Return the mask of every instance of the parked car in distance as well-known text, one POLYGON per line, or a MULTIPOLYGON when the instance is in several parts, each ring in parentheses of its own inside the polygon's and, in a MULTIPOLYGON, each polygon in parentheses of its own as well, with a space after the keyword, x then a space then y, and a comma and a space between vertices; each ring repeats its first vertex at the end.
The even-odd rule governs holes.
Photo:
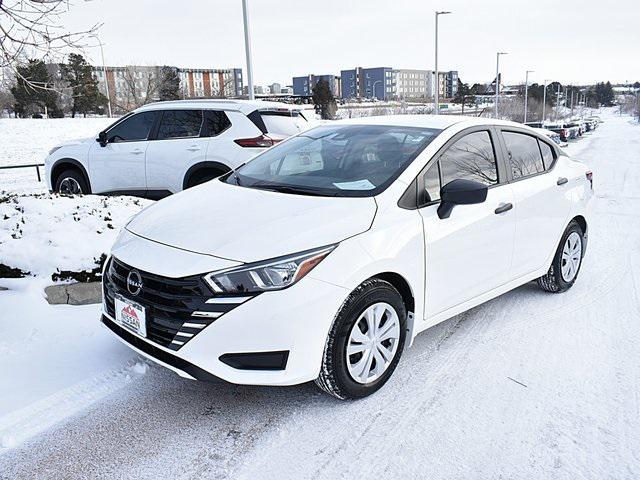
POLYGON ((527 122, 523 124, 532 128, 544 128, 544 123, 542 122, 527 122))
POLYGON ((554 131, 543 128, 533 128, 535 131, 541 134, 546 136, 552 140, 558 145, 562 147, 566 146, 569 144, 567 142, 563 142, 559 133, 554 132, 554 131))
POLYGON ((572 137, 572 132, 569 128, 562 124, 545 124, 544 128, 551 131, 556 133, 559 135, 562 142, 568 142, 569 138, 575 138, 575 134, 576 130, 573 130, 574 136, 572 137))
POLYGON ((93 138, 65 143, 52 149, 45 161, 46 179, 49 190, 67 194, 90 193, 116 193, 160 198, 215 178, 242 164, 260 152, 282 140, 307 128, 307 120, 297 106, 272 102, 233 100, 184 100, 148 104, 119 119, 112 125, 93 138))
POLYGON ((285 140, 226 175, 153 204, 133 218, 121 232, 104 266, 102 323, 128 346, 184 377, 194 379, 220 378, 236 384, 291 385, 314 380, 322 390, 341 399, 367 396, 382 387, 394 371, 402 353, 419 332, 532 280, 547 292, 564 292, 575 283, 585 251, 589 230, 589 203, 593 196, 591 173, 584 164, 571 159, 547 137, 516 123, 490 119, 449 116, 401 115, 346 120, 320 126, 285 140))

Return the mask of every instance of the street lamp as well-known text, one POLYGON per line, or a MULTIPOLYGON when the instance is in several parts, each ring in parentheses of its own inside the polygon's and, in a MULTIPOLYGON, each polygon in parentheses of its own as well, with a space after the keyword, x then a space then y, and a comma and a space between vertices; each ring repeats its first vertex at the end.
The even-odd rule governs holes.
POLYGON ((243 14, 244 29, 245 43, 245 47, 247 70, 248 92, 248 97, 250 101, 254 99, 253 73, 252 66, 251 43, 249 24, 248 0, 242 0, 243 14))
POLYGON ((533 73, 535 71, 529 70, 526 71, 525 84, 525 89, 524 110, 524 119, 523 123, 526 123, 527 121, 528 98, 528 77, 529 73, 533 73))
POLYGON ((542 118, 541 120, 544 125, 545 120, 546 106, 546 97, 547 87, 547 83, 550 79, 544 79, 543 99, 542 114, 542 118))
MULTIPOLYGON (((375 88, 377 83, 382 83, 382 81, 381 80, 377 80, 373 82, 372 87, 372 94, 373 98, 376 98, 375 93, 375 88)), ((383 95, 383 101, 384 99, 384 93, 383 95)))
POLYGON ((104 77, 106 94, 108 107, 108 116, 112 118, 112 111, 110 95, 108 80, 106 68, 105 63, 103 48, 103 44, 95 34, 90 35, 97 41, 100 48, 102 63, 103 73, 104 77))
POLYGON ((496 81, 495 96, 495 117, 498 118, 498 106, 499 84, 499 60, 501 55, 505 55, 509 53, 507 52, 497 52, 496 59, 497 59, 496 64, 496 78, 495 83, 496 81))
POLYGON ((435 102, 435 115, 439 114, 439 84, 438 61, 438 17, 441 15, 451 14, 453 12, 447 11, 436 11, 435 14, 435 94, 434 98, 435 102))

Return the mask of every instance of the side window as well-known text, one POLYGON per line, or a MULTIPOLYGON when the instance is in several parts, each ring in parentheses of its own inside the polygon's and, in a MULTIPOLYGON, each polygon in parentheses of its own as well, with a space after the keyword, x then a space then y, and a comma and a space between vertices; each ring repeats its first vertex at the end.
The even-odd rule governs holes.
POLYGON ((204 112, 204 121, 201 136, 208 137, 212 137, 218 135, 231 126, 231 123, 224 111, 206 110, 204 112))
POLYGON ((432 202, 440 200, 440 180, 439 163, 437 162, 432 165, 428 169, 423 178, 424 183, 424 187, 426 192, 425 202, 432 202))
POLYGON ((510 132, 503 132, 503 136, 506 144, 513 180, 545 171, 538 143, 536 138, 525 134, 510 132))
POLYGON ((157 136, 157 140, 176 138, 195 137, 199 137, 203 119, 203 115, 201 110, 165 110, 163 114, 157 136))
POLYGON ((498 182, 497 166, 495 152, 489 131, 479 131, 467 135, 458 140, 443 153, 439 159, 443 185, 457 179, 464 179, 476 181, 488 185, 492 185, 498 182))
POLYGON ((144 112, 130 116, 117 124, 107 132, 107 141, 111 143, 116 143, 130 141, 144 141, 148 138, 155 119, 156 112, 144 112))
POLYGON ((553 163, 555 158, 552 147, 546 143, 542 141, 538 140, 542 156, 544 167, 545 170, 549 170, 553 163))

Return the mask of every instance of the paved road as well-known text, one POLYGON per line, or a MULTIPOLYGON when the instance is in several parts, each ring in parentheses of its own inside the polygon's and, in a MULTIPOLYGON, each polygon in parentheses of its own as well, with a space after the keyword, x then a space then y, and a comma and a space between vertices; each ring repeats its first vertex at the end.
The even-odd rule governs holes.
POLYGON ((437 326, 420 335, 411 349, 407 350, 392 380, 375 396, 356 402, 338 402, 320 393, 311 385, 282 388, 263 388, 197 383, 184 380, 158 367, 74 417, 0 457, 0 479, 175 478, 276 478, 559 478, 640 478, 640 208, 640 129, 624 118, 607 117, 607 122, 589 138, 572 147, 593 168, 597 196, 587 255, 579 280, 570 292, 560 295, 545 294, 531 283, 437 326))

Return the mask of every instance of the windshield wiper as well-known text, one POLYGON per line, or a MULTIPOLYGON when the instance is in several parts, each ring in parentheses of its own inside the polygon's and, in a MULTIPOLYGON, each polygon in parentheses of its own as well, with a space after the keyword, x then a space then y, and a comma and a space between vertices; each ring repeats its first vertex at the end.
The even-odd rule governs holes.
POLYGON ((250 187, 261 189, 278 192, 281 193, 296 194, 314 196, 335 196, 337 192, 335 193, 327 193, 327 191, 323 189, 306 188, 302 187, 292 186, 287 185, 259 184, 255 184, 250 187))

